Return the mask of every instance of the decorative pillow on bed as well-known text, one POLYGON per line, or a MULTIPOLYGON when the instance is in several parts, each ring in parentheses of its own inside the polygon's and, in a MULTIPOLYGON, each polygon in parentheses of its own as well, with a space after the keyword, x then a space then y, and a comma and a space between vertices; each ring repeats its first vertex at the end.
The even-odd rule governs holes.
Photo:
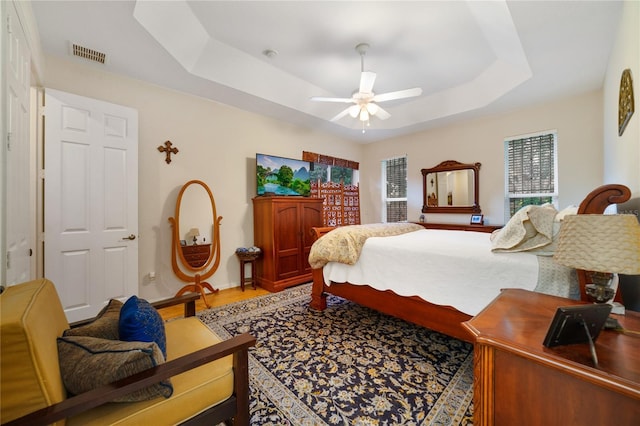
POLYGON ((119 324, 119 339, 125 341, 155 342, 161 350, 164 357, 166 358, 166 339, 164 323, 160 315, 157 311, 149 302, 134 295, 127 300, 120 311, 119 324))
POLYGON ((63 336, 87 336, 115 340, 119 340, 119 321, 120 311, 124 303, 116 299, 111 299, 108 304, 104 307, 92 322, 83 326, 72 328, 64 331, 63 336))
POLYGON ((557 213, 556 209, 551 205, 540 206, 534 205, 529 205, 519 209, 503 228, 495 231, 491 234, 492 251, 499 252, 515 252, 528 251, 546 246, 553 241, 553 227, 554 219, 557 213))
MULTIPOLYGON (((129 376, 160 364, 164 363, 164 358, 159 348, 155 342, 127 342, 83 336, 59 337, 57 341, 61 376, 67 391, 73 394, 79 394, 129 376)), ((148 400, 161 396, 168 398, 173 392, 173 388, 169 379, 114 400, 114 402, 127 402, 148 400)))
POLYGON ((568 215, 574 215, 578 213, 578 207, 574 205, 572 205, 563 209, 559 212, 556 215, 554 219, 555 222, 560 222, 568 215))

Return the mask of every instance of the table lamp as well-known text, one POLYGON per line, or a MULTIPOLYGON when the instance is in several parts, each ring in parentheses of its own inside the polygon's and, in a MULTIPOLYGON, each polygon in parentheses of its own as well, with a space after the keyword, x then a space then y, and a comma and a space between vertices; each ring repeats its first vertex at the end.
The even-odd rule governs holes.
MULTIPOLYGON (((560 264, 582 270, 612 274, 640 274, 640 225, 634 215, 621 214, 619 215, 574 215, 565 217, 561 226, 557 248, 553 259, 560 264)), ((605 303, 615 295, 615 289, 610 287, 611 280, 608 278, 586 285, 585 292, 598 303, 605 303)))
POLYGON ((197 238, 200 234, 199 233, 199 229, 197 228, 193 228, 188 232, 187 237, 192 237, 193 243, 193 245, 197 245, 197 238))

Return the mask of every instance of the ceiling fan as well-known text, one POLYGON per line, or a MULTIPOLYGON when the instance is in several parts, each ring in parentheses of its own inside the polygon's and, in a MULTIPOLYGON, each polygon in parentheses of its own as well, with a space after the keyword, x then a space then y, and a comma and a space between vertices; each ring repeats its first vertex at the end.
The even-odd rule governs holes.
POLYGON ((369 47, 368 43, 360 43, 354 48, 361 55, 361 77, 358 91, 353 94, 351 98, 317 97, 311 97, 312 101, 344 103, 352 103, 354 104, 345 109, 331 119, 332 122, 339 120, 347 115, 356 118, 363 122, 368 122, 372 115, 382 120, 388 119, 391 114, 378 105, 382 102, 419 96, 423 93, 421 88, 414 88, 379 94, 373 93, 373 87, 376 77, 376 73, 369 71, 364 71, 364 57, 369 47))

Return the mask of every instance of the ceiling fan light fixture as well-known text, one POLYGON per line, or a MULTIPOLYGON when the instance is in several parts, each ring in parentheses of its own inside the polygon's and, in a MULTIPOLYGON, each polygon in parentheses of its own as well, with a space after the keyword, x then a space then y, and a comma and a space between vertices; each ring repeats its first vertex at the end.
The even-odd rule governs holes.
POLYGON ((370 125, 369 119, 374 115, 377 119, 384 120, 390 118, 391 114, 376 103, 381 102, 414 97, 422 95, 422 89, 418 88, 408 89, 374 95, 373 88, 377 73, 369 71, 364 71, 364 57, 369 47, 368 43, 361 43, 356 46, 356 50, 359 54, 361 58, 361 71, 359 89, 348 98, 322 97, 315 96, 310 98, 313 101, 349 103, 355 104, 345 109, 329 120, 333 122, 337 121, 348 115, 361 121, 363 128, 370 125))

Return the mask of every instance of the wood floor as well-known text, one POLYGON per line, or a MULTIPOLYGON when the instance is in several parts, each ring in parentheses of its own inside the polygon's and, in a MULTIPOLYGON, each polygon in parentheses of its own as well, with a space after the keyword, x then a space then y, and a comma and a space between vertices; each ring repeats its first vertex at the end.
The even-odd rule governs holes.
MULTIPOLYGON (((263 295, 270 294, 270 292, 260 287, 253 289, 250 285, 245 287, 245 291, 243 292, 240 287, 222 290, 215 294, 207 294, 206 298, 211 307, 215 307, 244 300, 263 295)), ((182 305, 179 305, 158 310, 164 320, 180 317, 184 316, 184 309, 182 305)), ((201 297, 196 303, 196 312, 207 309, 201 297)))

